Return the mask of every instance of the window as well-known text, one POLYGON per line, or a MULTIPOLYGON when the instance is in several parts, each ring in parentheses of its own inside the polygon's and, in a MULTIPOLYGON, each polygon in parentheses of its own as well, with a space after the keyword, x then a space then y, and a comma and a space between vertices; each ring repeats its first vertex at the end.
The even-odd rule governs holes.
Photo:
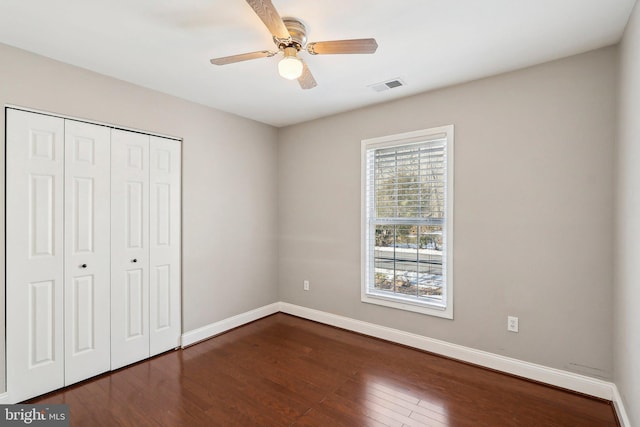
POLYGON ((452 243, 453 179, 453 125, 362 141, 362 301, 453 319, 452 243))

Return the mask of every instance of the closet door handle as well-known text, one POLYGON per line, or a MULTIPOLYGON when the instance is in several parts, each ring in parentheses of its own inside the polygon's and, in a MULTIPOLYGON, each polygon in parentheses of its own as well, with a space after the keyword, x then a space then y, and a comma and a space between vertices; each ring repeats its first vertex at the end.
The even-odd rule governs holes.
POLYGON ((133 263, 137 263, 137 258, 136 260, 135 258, 130 261, 133 263))
POLYGON ((81 269, 87 268, 87 264, 82 264, 81 263, 80 268, 83 268, 81 269))

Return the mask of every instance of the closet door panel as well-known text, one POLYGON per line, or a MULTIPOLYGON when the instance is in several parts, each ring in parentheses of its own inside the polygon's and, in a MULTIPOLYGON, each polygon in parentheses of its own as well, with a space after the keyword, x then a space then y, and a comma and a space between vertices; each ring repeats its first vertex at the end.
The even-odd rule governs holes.
POLYGON ((112 130, 111 143, 111 312, 111 369, 116 369, 145 358, 149 357, 149 156, 149 136, 128 131, 112 130))
POLYGON ((154 136, 150 138, 150 354, 154 355, 180 346, 181 328, 181 289, 180 285, 181 277, 180 255, 181 205, 181 145, 179 141, 154 136))
POLYGON ((6 131, 6 207, 6 329, 7 385, 10 401, 17 402, 64 386, 63 296, 63 234, 64 120, 44 115, 8 109, 6 131))
POLYGON ((110 366, 110 158, 110 128, 66 119, 65 124, 65 386, 109 370, 110 366))

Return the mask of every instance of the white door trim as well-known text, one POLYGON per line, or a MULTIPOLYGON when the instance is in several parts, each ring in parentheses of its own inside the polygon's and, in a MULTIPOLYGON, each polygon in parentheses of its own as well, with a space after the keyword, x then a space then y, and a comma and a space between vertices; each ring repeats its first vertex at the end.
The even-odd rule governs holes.
POLYGON ((136 128, 122 126, 106 122, 66 115, 27 107, 13 104, 5 104, 5 108, 44 115, 65 119, 68 119, 81 122, 103 126, 110 128, 140 133, 152 136, 156 136, 170 139, 178 141, 183 141, 183 139, 179 137, 158 133, 136 128))

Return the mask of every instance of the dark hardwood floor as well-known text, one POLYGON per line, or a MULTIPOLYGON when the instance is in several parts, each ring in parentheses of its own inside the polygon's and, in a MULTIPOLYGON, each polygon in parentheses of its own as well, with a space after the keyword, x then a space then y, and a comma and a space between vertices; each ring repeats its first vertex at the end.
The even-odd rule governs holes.
POLYGON ((611 404, 440 357, 283 314, 276 314, 185 349, 172 352, 32 400, 28 403, 66 403, 70 405, 71 426, 397 426, 599 426, 617 426, 611 404))

